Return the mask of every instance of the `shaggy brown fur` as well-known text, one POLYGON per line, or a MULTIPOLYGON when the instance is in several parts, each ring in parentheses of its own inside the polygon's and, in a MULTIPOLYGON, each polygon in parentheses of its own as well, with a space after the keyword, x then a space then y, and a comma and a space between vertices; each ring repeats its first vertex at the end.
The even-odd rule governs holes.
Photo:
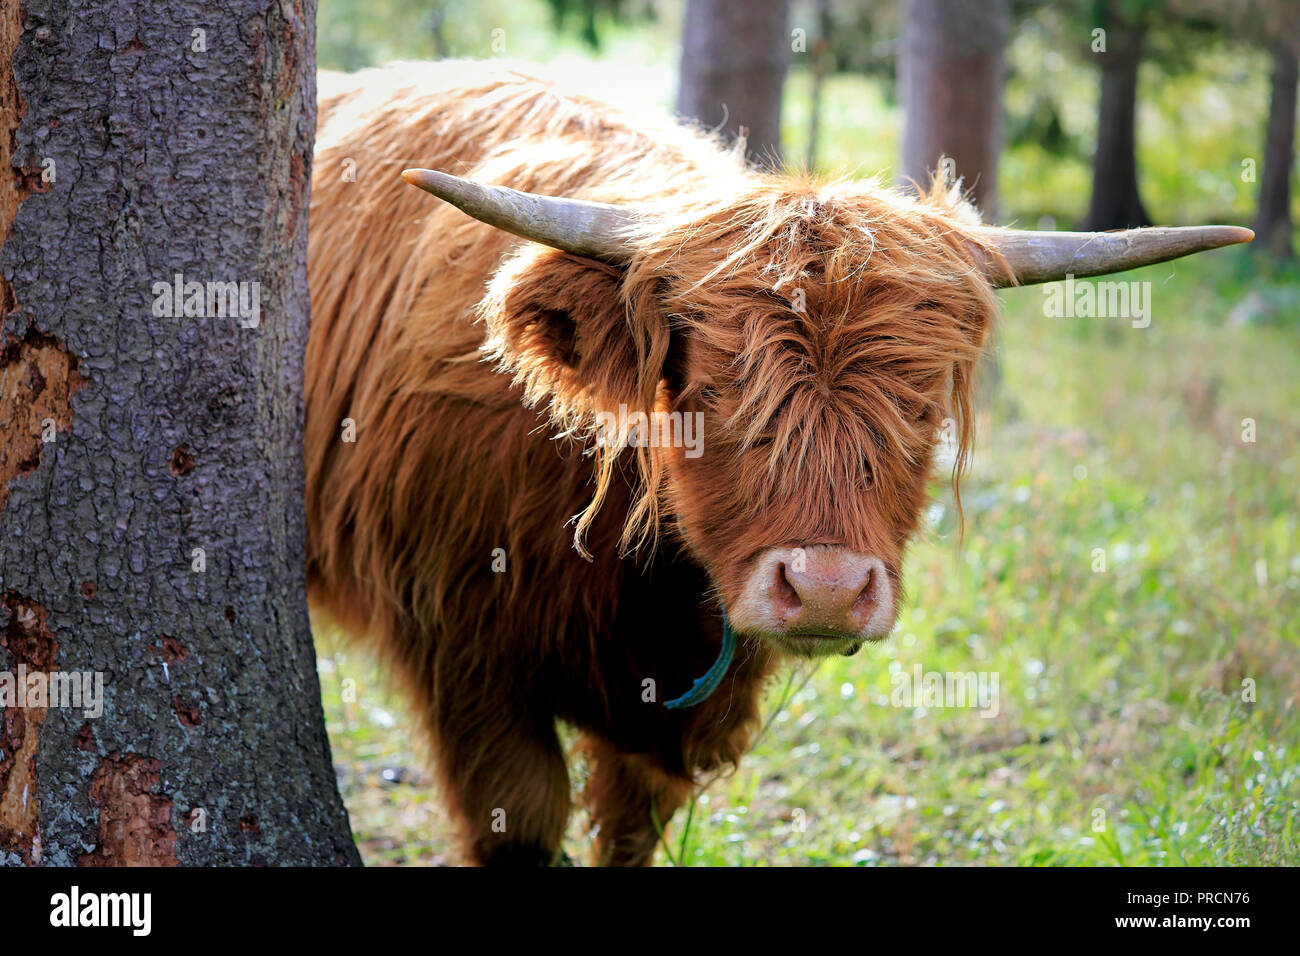
POLYGON ((475 863, 550 863, 559 850, 571 793, 555 720, 582 728, 593 769, 584 797, 598 826, 598 862, 647 864, 656 845, 650 807, 665 821, 689 795, 700 772, 739 760, 757 723, 757 695, 777 656, 768 645, 746 639, 721 688, 699 707, 665 710, 717 656, 723 610, 764 548, 832 544, 879 556, 896 579, 905 545, 919 523, 940 418, 955 416, 963 456, 970 440, 971 375, 994 309, 993 291, 976 270, 965 228, 977 220, 950 190, 912 201, 870 182, 822 182, 757 173, 701 132, 637 119, 519 74, 463 63, 323 79, 309 249, 313 320, 308 356, 306 445, 312 605, 384 650, 427 726, 443 783, 475 863), (637 205, 646 223, 630 266, 620 270, 522 241, 477 222, 398 179, 406 166, 422 166, 533 192, 637 205), (618 407, 704 412, 704 455, 690 460, 680 448, 617 449, 592 441, 593 414, 618 407), (344 419, 355 421, 356 442, 342 441, 344 419))

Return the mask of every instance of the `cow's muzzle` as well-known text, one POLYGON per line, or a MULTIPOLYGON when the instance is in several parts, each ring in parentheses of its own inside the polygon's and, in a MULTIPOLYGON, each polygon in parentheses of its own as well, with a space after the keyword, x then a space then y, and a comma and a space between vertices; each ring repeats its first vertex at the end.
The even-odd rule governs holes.
POLYGON ((806 548, 772 548, 760 554, 737 599, 727 611, 736 631, 770 639, 789 652, 805 655, 851 652, 858 643, 883 638, 892 629, 896 615, 894 586, 882 559, 833 546, 822 545, 806 548))

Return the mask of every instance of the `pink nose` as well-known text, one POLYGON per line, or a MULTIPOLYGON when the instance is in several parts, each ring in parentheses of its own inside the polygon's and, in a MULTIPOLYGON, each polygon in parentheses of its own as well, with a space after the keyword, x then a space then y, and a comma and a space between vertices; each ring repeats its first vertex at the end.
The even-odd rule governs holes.
POLYGON ((732 614, 733 625, 780 635, 861 639, 883 636, 892 628, 895 614, 892 587, 882 560, 837 547, 822 547, 770 549, 760 557, 732 614))
POLYGON ((771 592, 774 609, 785 622, 787 631, 812 631, 856 635, 865 628, 878 603, 878 573, 874 564, 858 555, 835 551, 810 552, 802 562, 781 562, 776 565, 771 592))

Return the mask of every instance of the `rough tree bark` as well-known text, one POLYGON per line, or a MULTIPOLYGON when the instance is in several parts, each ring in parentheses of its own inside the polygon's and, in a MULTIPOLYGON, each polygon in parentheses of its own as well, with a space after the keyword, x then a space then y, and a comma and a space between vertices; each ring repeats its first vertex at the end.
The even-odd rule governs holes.
POLYGON ((1099 230, 1152 225, 1140 196, 1137 175, 1136 146, 1136 101, 1145 27, 1113 22, 1106 27, 1106 51, 1096 53, 1101 70, 1097 144, 1093 167, 1092 193, 1085 229, 1099 230))
POLYGON ((1009 0, 974 4, 964 0, 908 0, 899 64, 901 93, 905 116, 900 179, 927 188, 941 157, 947 157, 987 221, 997 219, 997 165, 1002 136, 1002 88, 1004 76, 1003 54, 1009 29, 1009 0))
POLYGON ((677 112, 733 137, 745 128, 747 156, 774 169, 780 162, 780 125, 782 92, 790 54, 790 38, 788 34, 788 0, 689 0, 684 21, 677 112))
MULTIPOLYGON (((1297 88, 1300 79, 1297 57, 1297 41, 1293 35, 1275 41, 1273 51, 1272 88, 1264 158, 1261 176, 1259 206, 1253 227, 1258 235, 1258 247, 1267 249, 1280 258, 1292 258, 1291 178, 1294 162, 1294 146, 1296 131, 1297 88)), ((1294 34, 1295 27, 1288 24, 1288 30, 1294 34)))
POLYGON ((2 203, 4 335, 0 361, 0 671, 102 674, 103 715, 31 696, 7 701, 0 726, 0 864, 330 864, 359 862, 332 770, 305 604, 302 437, 302 366, 308 319, 305 254, 314 111, 314 0, 231 0, 217 9, 205 0, 22 0, 3 0, 0 77, 2 203), (211 317, 217 301, 185 291, 171 318, 161 289, 181 281, 244 283, 238 317, 211 317))

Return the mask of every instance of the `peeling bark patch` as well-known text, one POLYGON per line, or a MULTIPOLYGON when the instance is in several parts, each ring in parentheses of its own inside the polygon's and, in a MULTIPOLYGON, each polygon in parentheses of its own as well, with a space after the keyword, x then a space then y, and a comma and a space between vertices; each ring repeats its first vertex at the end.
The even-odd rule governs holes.
MULTIPOLYGON (((34 186, 40 188, 40 176, 17 161, 17 132, 26 109, 12 66, 22 32, 23 11, 20 3, 0 4, 0 244, 7 242, 19 208, 34 186), (7 183, 3 176, 12 177, 7 183)), ((25 414, 17 405, 29 406, 36 396, 23 393, 43 393, 48 385, 47 376, 39 361, 28 362, 25 367, 10 368, 9 348, 5 348, 0 363, 0 511, 4 508, 8 495, 8 483, 15 475, 33 470, 39 465, 41 420, 49 416, 25 414)), ((11 283, 0 275, 0 322, 19 307, 11 283)), ((60 426, 66 428, 71 423, 69 410, 60 426)))
POLYGON ((9 336, 0 350, 0 511, 6 505, 10 480, 35 471, 39 467, 46 438, 58 431, 67 431, 72 425, 72 397, 89 382, 79 372, 80 358, 66 351, 57 339, 29 323, 23 336, 9 336))
POLYGON ((305 183, 307 175, 307 161, 301 153, 295 151, 290 158, 290 180, 291 214, 288 218, 287 228, 289 240, 293 237, 301 220, 300 209, 302 198, 307 195, 305 183))
POLYGON ((9 613, 9 623, 0 634, 0 644, 13 656, 15 664, 26 663, 28 670, 53 670, 57 658, 58 644, 48 626, 49 612, 39 604, 13 591, 9 591, 0 596, 0 603, 9 613))
POLYGON ((183 476, 188 474, 195 468, 195 461, 185 445, 180 445, 172 451, 169 462, 170 473, 174 476, 183 476))
POLYGON ((38 708, 8 708, 0 720, 0 849, 17 854, 28 864, 35 863, 33 857, 39 837, 39 820, 35 773, 35 763, 39 729, 46 711, 38 708))
MULTIPOLYGON (((16 149, 16 135, 19 124, 26 110, 12 67, 13 57, 18 47, 22 29, 22 16, 21 5, 17 3, 5 3, 0 8, 0 123, 4 128, 0 133, 0 172, 15 176, 11 189, 0 185, 0 239, 7 238, 9 230, 16 216, 18 207, 26 197, 23 179, 14 165, 13 160, 16 149)), ((7 307, 13 301, 13 292, 7 281, 0 279, 3 289, 0 295, 7 307)))
MULTIPOLYGON (((274 102, 277 109, 284 107, 296 90, 300 73, 299 62, 303 55, 307 21, 301 0, 294 0, 292 15, 285 4, 280 7, 284 20, 280 23, 278 43, 281 60, 274 74, 274 102)), ((259 46, 262 38, 258 37, 259 46)))
POLYGON ((187 707, 179 695, 173 696, 173 708, 176 715, 181 724, 187 727, 193 727, 201 724, 201 714, 197 707, 187 707))
POLYGON ((137 754, 114 754, 103 761, 95 773, 90 786, 91 803, 99 813, 99 842, 94 850, 81 856, 77 862, 82 866, 178 866, 175 849, 176 835, 171 822, 173 802, 169 796, 151 792, 159 784, 161 763, 156 759, 137 754))
MULTIPOLYGON (((47 708, 7 707, 0 718, 0 849, 18 854, 29 864, 39 862, 39 805, 35 763, 38 747, 39 729, 47 714, 47 708)), ((48 611, 38 604, 11 591, 0 596, 0 602, 9 613, 9 623, 0 634, 0 645, 10 654, 16 672, 19 665, 25 665, 27 672, 54 670, 59 646, 48 626, 48 611)))
POLYGON ((98 748, 97 744, 95 740, 93 728, 90 722, 86 721, 79 730, 75 738, 75 743, 78 749, 87 752, 97 752, 98 748))
POLYGON ((182 662, 189 657, 189 649, 177 639, 167 634, 161 634, 157 643, 150 648, 152 654, 168 664, 182 662))

